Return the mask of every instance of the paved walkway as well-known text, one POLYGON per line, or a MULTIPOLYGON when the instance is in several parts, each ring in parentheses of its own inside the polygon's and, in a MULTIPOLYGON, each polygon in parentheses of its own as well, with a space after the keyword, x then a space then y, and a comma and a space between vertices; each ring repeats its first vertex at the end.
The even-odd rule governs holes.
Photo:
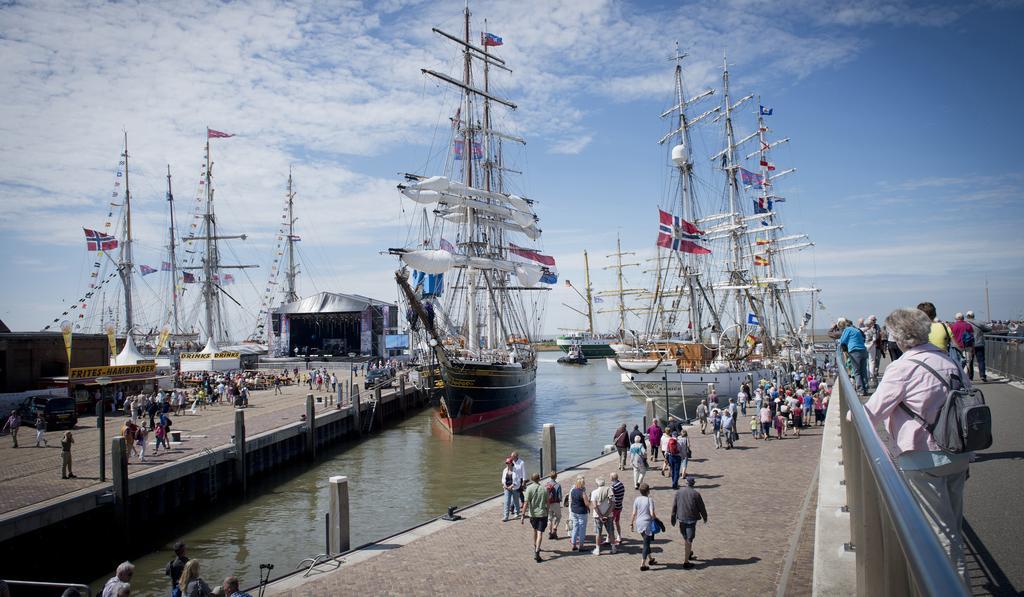
MULTIPOLYGON (((745 595, 775 593, 786 574, 786 595, 809 595, 814 523, 813 506, 821 438, 820 429, 805 430, 801 438, 755 442, 745 433, 734 450, 715 449, 710 435, 704 436, 690 428, 694 457, 689 466, 708 507, 710 523, 698 525, 695 552, 699 557, 693 570, 682 570, 683 545, 678 529, 670 529, 655 540, 654 555, 659 563, 646 572, 640 572, 640 536, 627 530, 635 495, 630 470, 621 473, 628 488, 622 517, 625 539, 620 553, 613 555, 606 548, 600 556, 571 551, 564 527, 559 530, 560 540, 544 540, 541 564, 533 561, 531 526, 501 521, 501 499, 492 500, 466 511, 466 520, 454 523, 436 523, 347 556, 341 568, 302 579, 300 574, 268 587, 267 594, 296 595, 386 594, 405 595, 478 595, 504 591, 531 594, 552 591, 562 594, 635 594, 650 592, 745 595), (797 560, 787 567, 787 559, 797 560)), ((668 525, 673 493, 668 479, 654 470, 648 476, 658 516, 668 525)), ((611 454, 582 467, 591 491, 597 476, 606 477, 617 468, 617 456, 611 454)), ((563 472, 559 478, 565 488, 575 476, 576 472, 563 472)), ((588 537, 589 547, 593 547, 592 520, 588 537)))
MULTIPOLYGON (((93 489, 101 485, 99 478, 99 431, 96 425, 96 416, 81 417, 74 431, 73 469, 78 479, 61 480, 60 440, 64 430, 47 432, 48 447, 35 448, 35 428, 22 427, 19 432, 19 448, 14 449, 9 434, 0 438, 0 515, 81 490, 93 489)), ((155 436, 150 434, 144 463, 133 457, 129 461, 129 475, 135 474, 149 468, 171 463, 200 451, 229 443, 234 432, 234 407, 221 403, 199 411, 197 415, 184 414, 177 416, 171 415, 173 431, 182 431, 182 442, 154 455, 155 436)), ((246 411, 246 428, 248 437, 298 420, 305 411, 305 397, 310 391, 307 385, 292 385, 282 387, 283 395, 274 395, 274 389, 250 392, 250 405, 246 411)), ((112 470, 109 440, 118 435, 125 420, 124 415, 107 413, 106 420, 107 450, 107 485, 112 481, 112 470)), ((332 394, 314 389, 316 396, 332 394)), ((356 384, 362 380, 356 376, 356 384)))
POLYGON ((1024 434, 1020 433, 1024 425, 1024 391, 1018 386, 1008 384, 997 376, 989 375, 990 384, 978 384, 993 412, 993 447, 977 454, 977 461, 971 465, 969 478, 965 487, 964 512, 969 574, 971 578, 972 592, 976 595, 1018 595, 1024 592, 1024 558, 1020 550, 1020 535, 1024 527, 1024 510, 1020 506, 1021 487, 1024 487, 1024 434))

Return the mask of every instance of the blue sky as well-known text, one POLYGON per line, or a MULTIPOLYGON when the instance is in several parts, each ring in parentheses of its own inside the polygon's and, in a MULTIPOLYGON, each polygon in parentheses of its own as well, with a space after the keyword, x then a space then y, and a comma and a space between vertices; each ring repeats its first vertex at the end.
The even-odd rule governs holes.
MULTIPOLYGON (((973 308, 984 318, 984 283, 989 280, 993 318, 1022 317, 1024 289, 1024 194, 1019 163, 1022 38, 1023 4, 996 0, 966 4, 868 1, 839 3, 811 0, 658 3, 561 1, 474 3, 474 23, 505 37, 500 53, 516 71, 496 87, 519 103, 514 129, 528 139, 523 190, 539 202, 544 251, 557 257, 562 278, 581 280, 582 250, 589 250, 596 288, 610 288, 611 276, 599 268, 621 234, 624 249, 650 256, 656 234, 656 207, 664 194, 667 153, 655 143, 667 129, 658 116, 672 102, 672 54, 676 39, 690 55, 683 64, 690 91, 719 86, 722 55, 728 53, 735 97, 756 92, 774 109, 773 136, 793 139, 773 155, 780 168, 798 168, 777 186, 789 201, 780 209, 790 231, 809 233, 817 246, 789 260, 799 284, 822 287, 827 317, 879 314, 927 299, 936 303, 942 316, 973 308)), ((458 59, 453 47, 429 29, 459 30, 461 3, 397 1, 327 6, 323 3, 19 3, 0 6, 0 77, 6 91, 0 99, 0 247, 8 258, 0 262, 0 317, 15 330, 40 330, 86 290, 92 256, 85 254, 80 227, 101 227, 125 128, 131 143, 137 262, 159 266, 166 222, 163 176, 168 162, 174 171, 179 222, 188 222, 199 177, 205 126, 238 134, 213 143, 218 210, 225 233, 248 232, 251 240, 233 245, 238 261, 262 264, 233 289, 247 310, 233 314, 233 330, 246 335, 268 274, 289 164, 295 169, 303 264, 300 294, 330 289, 394 300, 393 261, 378 253, 406 236, 396 173, 422 170, 437 125, 446 126, 452 97, 420 73, 421 66, 452 73, 458 59)), ((560 286, 550 292, 546 331, 582 324, 562 303, 575 301, 573 292, 560 286)), ((697 147, 710 155, 720 148, 720 131, 709 125, 698 130, 697 147)), ((159 299, 143 286, 144 321, 159 326, 159 299)), ((736 117, 741 134, 755 126, 749 112, 736 117)), ((707 170, 708 191, 722 183, 707 170)), ((611 316, 598 319, 603 329, 613 328, 611 316)), ((145 282, 159 288, 158 273, 145 282)))

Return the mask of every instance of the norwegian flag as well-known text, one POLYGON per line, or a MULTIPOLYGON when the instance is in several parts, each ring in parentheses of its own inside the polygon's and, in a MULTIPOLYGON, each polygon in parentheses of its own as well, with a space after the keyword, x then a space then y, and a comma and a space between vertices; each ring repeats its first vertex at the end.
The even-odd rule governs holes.
POLYGON ((679 217, 659 209, 659 233, 656 245, 691 254, 710 254, 711 251, 695 242, 703 239, 704 232, 700 230, 693 224, 679 217))
POLYGON ((118 247, 118 243, 117 239, 110 235, 95 230, 83 228, 87 242, 87 251, 111 250, 118 247))

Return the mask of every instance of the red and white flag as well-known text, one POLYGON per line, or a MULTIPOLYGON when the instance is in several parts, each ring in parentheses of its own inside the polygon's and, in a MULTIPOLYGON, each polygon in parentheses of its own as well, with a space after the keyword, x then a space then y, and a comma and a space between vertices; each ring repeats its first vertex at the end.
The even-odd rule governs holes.
POLYGON ((235 135, 215 130, 208 127, 207 130, 208 135, 208 139, 213 138, 227 138, 232 137, 235 135))

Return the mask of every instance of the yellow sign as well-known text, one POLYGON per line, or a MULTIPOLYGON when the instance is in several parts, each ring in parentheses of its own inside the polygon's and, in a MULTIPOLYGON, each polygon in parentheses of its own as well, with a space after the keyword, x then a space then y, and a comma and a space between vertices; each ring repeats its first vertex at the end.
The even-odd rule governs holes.
POLYGON ((142 363, 144 364, 129 365, 74 368, 70 369, 69 374, 69 381, 85 379, 92 379, 98 377, 116 377, 155 373, 156 369, 156 363, 142 363))
POLYGON ((212 354, 209 353, 181 353, 178 355, 180 360, 193 360, 216 359, 237 359, 241 356, 239 352, 220 352, 212 354))

